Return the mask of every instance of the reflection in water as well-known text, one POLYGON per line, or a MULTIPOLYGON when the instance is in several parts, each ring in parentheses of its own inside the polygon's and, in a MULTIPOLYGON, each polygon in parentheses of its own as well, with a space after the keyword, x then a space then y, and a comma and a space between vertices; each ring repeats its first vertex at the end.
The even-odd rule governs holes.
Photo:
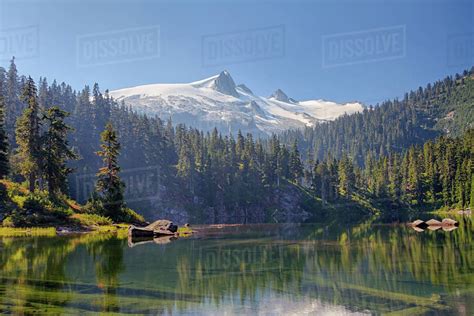
POLYGON ((396 311, 406 314, 472 314, 474 310, 474 254, 472 240, 473 227, 470 218, 461 218, 459 228, 452 231, 436 230, 419 233, 404 225, 375 225, 372 220, 353 227, 323 224, 302 225, 294 224, 270 225, 251 225, 208 229, 205 234, 171 242, 143 243, 130 248, 126 238, 112 234, 92 234, 62 237, 0 238, 0 310, 15 313, 49 312, 58 313, 107 312, 173 314, 199 313, 204 314, 252 314, 313 313, 324 314, 381 313, 396 311))
POLYGON ((132 248, 137 246, 142 245, 149 243, 153 243, 161 245, 167 244, 177 239, 177 237, 173 236, 166 236, 150 238, 151 237, 134 237, 128 236, 128 246, 132 248))

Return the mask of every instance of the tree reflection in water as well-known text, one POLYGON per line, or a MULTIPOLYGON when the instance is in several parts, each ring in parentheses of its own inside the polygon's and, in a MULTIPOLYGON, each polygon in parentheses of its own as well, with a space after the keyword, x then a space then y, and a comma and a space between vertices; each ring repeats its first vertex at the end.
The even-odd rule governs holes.
POLYGON ((189 312, 208 313, 225 310, 230 313, 287 312, 291 310, 383 313, 393 311, 409 314, 422 314, 471 313, 474 309, 474 254, 472 240, 473 228, 471 218, 460 218, 460 228, 453 231, 426 231, 419 233, 403 225, 377 225, 370 221, 351 227, 337 224, 279 225, 254 225, 217 229, 208 234, 161 244, 148 243, 129 248, 125 237, 114 234, 91 234, 63 237, 0 238, 0 310, 17 313, 48 312, 59 313, 98 312, 172 313, 189 312), (294 302, 281 305, 277 302, 294 302))

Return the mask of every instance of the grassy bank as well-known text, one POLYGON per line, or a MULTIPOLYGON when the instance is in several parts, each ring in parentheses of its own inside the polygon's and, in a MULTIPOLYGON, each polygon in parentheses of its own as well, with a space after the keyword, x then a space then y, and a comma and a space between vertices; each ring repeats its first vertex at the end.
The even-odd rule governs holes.
POLYGON ((0 227, 0 237, 11 237, 34 236, 56 236, 56 228, 52 227, 42 227, 24 228, 4 227, 0 227))
MULTIPOLYGON (((95 210, 87 209, 75 201, 63 196, 49 197, 46 191, 41 191, 29 192, 25 185, 7 180, 0 180, 0 236, 46 235, 50 235, 54 230, 71 232, 72 231, 113 231, 128 227, 127 224, 119 224, 115 223, 109 218, 95 212, 95 210)), ((128 208, 127 212, 128 218, 127 222, 138 224, 144 222, 144 218, 128 208)))
POLYGON ((69 227, 63 227, 59 228, 53 227, 0 227, 0 237, 30 237, 34 236, 51 237, 56 236, 59 234, 77 233, 81 232, 98 233, 116 233, 120 235, 127 236, 129 224, 122 224, 91 226, 85 227, 81 230, 69 230, 69 227))

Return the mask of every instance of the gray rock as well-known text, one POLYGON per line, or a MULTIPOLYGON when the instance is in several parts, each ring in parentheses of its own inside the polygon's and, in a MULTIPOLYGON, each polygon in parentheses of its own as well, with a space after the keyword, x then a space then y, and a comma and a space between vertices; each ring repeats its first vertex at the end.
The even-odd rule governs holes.
POLYGON ((173 223, 172 221, 166 220, 162 219, 164 220, 158 220, 143 228, 145 229, 153 231, 169 231, 173 233, 177 231, 178 230, 178 226, 173 223))

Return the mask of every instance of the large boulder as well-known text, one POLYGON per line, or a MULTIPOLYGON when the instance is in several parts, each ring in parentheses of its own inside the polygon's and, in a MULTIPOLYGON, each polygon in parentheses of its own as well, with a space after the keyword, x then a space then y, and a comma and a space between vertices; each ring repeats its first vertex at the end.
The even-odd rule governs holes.
POLYGON ((145 229, 153 231, 168 231, 174 233, 178 230, 178 226, 176 225, 172 222, 171 221, 162 219, 163 220, 158 220, 152 223, 145 227, 143 228, 145 229))
POLYGON ((458 222, 455 220, 448 218, 444 218, 442 221, 442 225, 445 226, 454 226, 458 225, 458 222))
POLYGON ((417 227, 424 228, 422 227, 428 225, 423 221, 419 219, 418 219, 413 222, 411 224, 412 227, 417 227))
POLYGON ((443 224, 439 221, 434 219, 431 219, 427 221, 426 224, 430 226, 440 226, 443 224))

